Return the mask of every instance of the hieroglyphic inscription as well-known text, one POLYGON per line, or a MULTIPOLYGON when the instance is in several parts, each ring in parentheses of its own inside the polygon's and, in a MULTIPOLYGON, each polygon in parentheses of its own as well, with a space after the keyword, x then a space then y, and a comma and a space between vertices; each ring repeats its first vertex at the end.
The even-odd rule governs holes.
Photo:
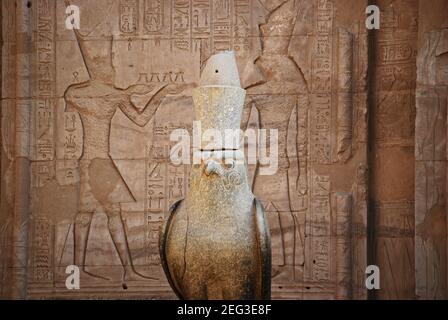
POLYGON ((231 12, 231 5, 230 0, 218 0, 213 2, 213 47, 214 51, 218 51, 229 50, 232 46, 232 27, 231 23, 232 19, 231 12))
POLYGON ((414 166, 412 159, 414 149, 416 61, 418 7, 418 1, 399 0, 391 3, 382 10, 381 26, 376 35, 375 62, 375 92, 372 99, 373 105, 374 141, 369 149, 371 153, 373 178, 371 203, 377 203, 375 230, 375 262, 381 270, 381 288, 376 293, 377 299, 411 299, 415 298, 414 253, 414 238, 413 200, 414 166))
POLYGON ((164 5, 165 1, 161 0, 145 0, 144 5, 144 28, 145 32, 150 34, 155 33, 159 33, 162 29, 164 25, 164 15, 165 9, 164 5))
MULTIPOLYGON (((148 266, 160 266, 160 260, 158 248, 158 239, 160 227, 169 212, 169 208, 177 201, 185 197, 188 186, 188 171, 184 165, 176 166, 169 163, 169 158, 170 146, 162 144, 162 146, 158 147, 154 145, 148 148, 145 164, 145 212, 147 227, 146 241, 147 259, 148 266)), ((155 135, 165 137, 169 131, 170 125, 156 126, 154 130, 155 135)))
POLYGON ((165 209, 164 202, 166 197, 165 190, 165 179, 166 175, 164 171, 165 167, 163 163, 157 162, 152 163, 147 159, 146 170, 146 207, 146 212, 152 212, 161 213, 165 209))
POLYGON ((32 117, 32 128, 34 139, 34 143, 32 144, 34 157, 35 160, 52 160, 54 156, 54 106, 53 99, 45 99, 43 100, 36 100, 32 105, 33 114, 32 117))
POLYGON ((245 55, 250 49, 250 41, 249 34, 250 36, 251 14, 250 16, 251 0, 234 0, 234 9, 233 44, 233 48, 237 55, 245 55))
POLYGON ((204 59, 213 53, 225 50, 234 50, 238 56, 246 56, 251 48, 250 32, 252 25, 252 0, 120 0, 119 7, 119 28, 123 36, 129 36, 144 35, 158 42, 162 39, 169 39, 172 49, 187 51, 200 49, 204 59), (139 28, 142 20, 143 29, 139 28))
POLYGON ((53 267, 52 254, 53 232, 52 226, 49 220, 45 218, 40 218, 35 221, 34 226, 34 239, 33 270, 34 275, 33 278, 36 281, 51 281, 53 278, 53 272, 52 265, 53 267))
POLYGON ((50 0, 37 0, 33 6, 34 10, 33 15, 33 28, 35 31, 33 45, 34 54, 33 61, 34 74, 33 95, 38 98, 32 104, 31 124, 32 136, 31 149, 33 160, 42 161, 52 160, 54 156, 54 117, 55 75, 55 18, 55 2, 50 0))
POLYGON ((317 32, 314 45, 314 57, 312 61, 312 80, 311 89, 313 94, 312 125, 311 131, 312 161, 322 164, 327 164, 331 163, 331 139, 332 93, 331 95, 332 85, 333 53, 332 42, 333 10, 333 3, 325 0, 319 0, 316 11, 317 32))
MULTIPOLYGON (((280 135, 280 145, 294 145, 294 153, 280 147, 281 171, 288 167, 288 176, 279 173, 278 182, 290 189, 276 191, 281 197, 276 208, 269 212, 278 212, 285 269, 281 267, 277 282, 290 287, 278 287, 277 291, 286 297, 307 297, 348 296, 336 292, 339 283, 346 289, 345 277, 347 273, 342 271, 347 264, 345 247, 334 239, 339 216, 348 213, 334 204, 330 184, 335 192, 341 191, 339 182, 333 184, 334 170, 343 169, 351 178, 353 172, 341 163, 337 169, 330 165, 339 159, 338 153, 351 128, 348 114, 351 101, 347 95, 352 89, 347 81, 353 74, 349 45, 342 41, 336 30, 333 16, 335 12, 332 1, 316 0, 305 5, 293 0, 294 5, 284 6, 299 11, 290 14, 281 11, 279 26, 288 26, 294 36, 304 30, 310 36, 302 50, 296 50, 304 57, 296 60, 298 73, 302 71, 308 90, 299 89, 297 100, 280 106, 279 112, 291 112, 293 103, 297 104, 289 119, 288 132, 280 135), (319 283, 311 286, 311 290, 305 287, 306 281, 319 283), (298 167, 293 168, 292 161, 298 162, 298 167), (336 136, 345 137, 338 141, 336 136), (338 247, 342 253, 339 258, 338 247)), ((203 61, 213 52, 231 49, 240 57, 250 55, 250 59, 263 52, 251 52, 251 43, 258 50, 258 43, 271 45, 268 40, 273 35, 268 33, 260 40, 259 24, 275 10, 275 6, 289 1, 227 0, 113 0, 113 30, 120 34, 113 41, 113 65, 116 80, 126 78, 118 87, 126 88, 131 84, 138 84, 137 89, 165 84, 191 83, 200 71, 199 65, 190 63, 193 57, 203 61)), ((172 146, 167 138, 172 130, 179 129, 180 125, 169 125, 159 119, 170 102, 179 97, 168 97, 145 129, 126 123, 123 140, 119 138, 112 127, 110 136, 103 141, 102 146, 110 145, 109 154, 126 184, 135 198, 122 203, 122 213, 133 262, 149 276, 159 269, 158 235, 161 223, 166 219, 170 206, 177 200, 183 198, 188 187, 188 168, 170 164, 169 153, 172 146), (133 150, 131 155, 120 149, 125 158, 114 155, 114 151, 135 137, 148 137, 146 153, 133 150)), ((39 161, 31 165, 32 187, 43 187, 40 193, 59 185, 60 192, 73 192, 73 199, 78 198, 79 168, 78 159, 82 156, 83 144, 93 140, 83 141, 83 124, 77 112, 70 112, 63 99, 53 100, 55 92, 46 93, 45 77, 42 71, 40 98, 30 105, 32 116, 40 121, 31 122, 31 138, 39 137, 39 149, 32 139, 32 152, 39 155, 39 161), (51 135, 57 130, 57 161, 51 162, 51 135), (57 101, 56 126, 51 127, 54 115, 50 112, 57 101)), ((35 279, 51 279, 52 249, 61 269, 73 260, 75 224, 71 215, 67 220, 62 233, 49 245, 43 239, 31 254, 30 262, 39 267, 35 279), (67 241, 67 245, 56 244, 61 240, 67 241)), ((105 267, 101 274, 107 275, 109 270, 121 268, 118 258, 110 249, 112 242, 105 226, 106 218, 99 206, 92 230, 88 253, 92 261, 110 260, 115 265, 105 267), (101 248, 100 257, 95 257, 95 248, 101 248)), ((73 82, 82 82, 82 57, 76 45, 72 53, 58 49, 57 62, 75 61, 68 54, 78 55, 78 66, 68 73, 73 82)), ((288 63, 295 50, 290 48, 273 57, 266 54, 263 58, 275 79, 277 63, 288 63)), ((39 283, 30 285, 34 295, 51 297, 56 292, 44 291, 64 287, 63 282, 55 282, 55 286, 39 283)), ((274 112, 263 117, 261 127, 268 128, 279 127, 282 132, 287 129, 284 122, 279 126, 278 113, 274 112)), ((163 297, 170 290, 142 279, 142 284, 149 289, 144 296, 163 297)), ((144 109, 150 93, 143 95, 129 90, 131 104, 140 112, 144 109)), ((39 219, 39 229, 52 233, 53 225, 62 224, 62 213, 53 220, 39 219)), ((97 279, 105 287, 90 297, 110 297, 110 282, 97 279)), ((269 90, 259 112, 263 115, 266 107, 277 102, 269 90)), ((95 78, 87 82, 94 98, 101 79, 95 78)), ((89 185, 104 174, 91 166, 89 185)), ((241 58, 241 78, 252 72, 241 58)), ((279 86, 287 85, 286 76, 280 76, 279 86)), ((174 122, 187 113, 178 113, 176 108, 174 122)), ((99 24, 102 34, 107 33, 107 26, 99 24)), ((76 213, 77 207, 74 199, 70 210, 76 213)), ((347 230, 338 229, 341 236, 347 236, 347 230)), ((117 292, 129 296, 136 291, 117 292)), ((82 10, 89 10, 89 4, 82 4, 82 10)), ((352 26, 344 25, 346 29, 353 33, 352 26)), ((106 97, 105 105, 114 102, 106 97)), ((347 41, 357 42, 355 35, 347 41)), ((30 126, 23 120, 23 129, 30 126)), ((265 185, 271 189, 275 183, 265 185)), ((85 293, 78 292, 73 295, 80 296, 85 293)), ((275 80, 268 84, 278 85, 275 80)), ((99 71, 91 67, 92 73, 99 71)), ((271 206, 277 205, 275 198, 271 206)))
POLYGON ((345 162, 351 157, 352 139, 353 105, 353 94, 352 90, 353 82, 353 36, 348 32, 340 30, 339 32, 338 45, 338 101, 337 124, 338 137, 337 144, 337 151, 338 159, 345 162))
POLYGON ((139 0, 120 0, 119 9, 119 23, 120 31, 125 34, 132 34, 136 32, 138 28, 139 20, 139 0))
POLYGON ((38 162, 33 162, 31 171, 32 171, 31 183, 33 187, 38 188, 42 187, 54 178, 54 166, 52 161, 40 161, 38 162))
POLYGON ((63 142, 63 159, 76 159, 80 158, 82 151, 82 135, 81 122, 78 114, 74 112, 65 112, 63 115, 64 141, 63 142))
POLYGON ((313 94, 313 107, 312 111, 313 115, 311 120, 312 126, 311 130, 312 132, 312 160, 318 163, 326 164, 330 162, 331 156, 331 143, 330 139, 331 129, 331 104, 332 100, 331 93, 327 94, 313 94))
POLYGON ((430 32, 424 35, 419 48, 417 63, 417 80, 416 101, 417 115, 416 119, 415 180, 415 235, 414 242, 416 259, 415 263, 416 295, 417 299, 446 299, 448 295, 448 241, 447 234, 448 230, 447 209, 448 202, 447 195, 447 158, 448 154, 447 139, 448 73, 448 28, 430 32))
POLYGON ((306 229, 308 245, 307 248, 308 257, 307 264, 307 279, 314 281, 326 281, 330 280, 331 272, 331 227, 330 188, 330 176, 323 176, 312 173, 311 178, 312 179, 311 192, 310 211, 306 220, 306 229))
POLYGON ((211 8, 209 0, 192 0, 192 33, 195 38, 210 37, 211 27, 211 8))
POLYGON ((413 91, 415 87, 416 62, 415 36, 410 33, 407 33, 399 39, 390 39, 384 35, 380 40, 377 59, 378 71, 377 85, 379 102, 377 107, 379 120, 378 140, 384 143, 392 142, 397 143, 413 143, 414 132, 415 104, 415 95, 413 91))
POLYGON ((174 47, 180 50, 190 50, 191 42, 191 8, 189 0, 173 0, 172 13, 172 29, 173 43, 174 47))
POLYGON ((352 196, 348 193, 338 193, 335 195, 336 215, 336 283, 337 281, 336 296, 337 299, 350 299, 352 295, 352 253, 351 230, 352 196))

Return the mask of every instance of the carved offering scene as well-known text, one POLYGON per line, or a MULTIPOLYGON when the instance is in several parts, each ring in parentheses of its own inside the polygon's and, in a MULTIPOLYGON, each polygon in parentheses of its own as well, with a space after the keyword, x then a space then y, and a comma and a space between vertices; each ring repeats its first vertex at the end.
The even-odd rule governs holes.
POLYGON ((52 300, 57 299, 179 299, 378 300, 448 300, 448 174, 447 170, 448 44, 448 0, 0 0, 1 139, 0 144, 0 299, 52 300))

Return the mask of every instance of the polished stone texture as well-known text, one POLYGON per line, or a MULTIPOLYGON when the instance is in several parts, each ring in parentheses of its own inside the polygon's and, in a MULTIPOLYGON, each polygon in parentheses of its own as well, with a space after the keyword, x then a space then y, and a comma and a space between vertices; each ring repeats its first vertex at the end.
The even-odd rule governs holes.
MULTIPOLYGON (((271 291, 271 250, 269 229, 262 205, 251 192, 242 149, 233 150, 224 145, 224 150, 215 151, 195 150, 201 158, 201 163, 193 164, 190 175, 190 188, 184 200, 177 202, 172 208, 166 224, 161 234, 160 253, 166 276, 178 297, 184 299, 248 299, 253 300, 270 299, 271 291)), ((223 137, 226 129, 239 128, 245 93, 240 87, 238 73, 233 52, 225 52, 212 56, 207 62, 201 75, 200 86, 194 90, 195 120, 201 122, 206 128, 215 128, 223 137)))

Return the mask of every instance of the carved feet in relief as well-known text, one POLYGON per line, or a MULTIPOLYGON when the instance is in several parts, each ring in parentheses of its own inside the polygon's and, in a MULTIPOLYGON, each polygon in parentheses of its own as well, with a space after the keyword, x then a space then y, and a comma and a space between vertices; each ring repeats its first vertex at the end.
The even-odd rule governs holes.
POLYGON ((111 279, 100 275, 94 274, 85 270, 80 270, 80 282, 85 284, 86 283, 88 284, 92 282, 97 282, 103 280, 105 280, 110 281, 111 279))
MULTIPOLYGON (((120 281, 123 289, 128 289, 128 284, 133 282, 140 281, 138 282, 145 281, 156 281, 159 279, 152 277, 146 276, 138 272, 131 266, 127 266, 123 268, 123 269, 120 281)), ((84 270, 80 270, 80 282, 88 285, 93 283, 97 283, 103 281, 113 281, 118 279, 115 279, 101 275, 95 274, 91 272, 84 270)))
POLYGON ((298 282, 303 281, 303 267, 294 266, 290 265, 285 265, 281 266, 274 266, 272 270, 272 279, 276 281, 277 282, 283 282, 287 283, 294 282, 298 282))
POLYGON ((127 289, 127 282, 138 281, 159 280, 156 278, 143 275, 135 270, 134 267, 130 266, 125 266, 124 269, 122 277, 122 285, 124 289, 127 289))

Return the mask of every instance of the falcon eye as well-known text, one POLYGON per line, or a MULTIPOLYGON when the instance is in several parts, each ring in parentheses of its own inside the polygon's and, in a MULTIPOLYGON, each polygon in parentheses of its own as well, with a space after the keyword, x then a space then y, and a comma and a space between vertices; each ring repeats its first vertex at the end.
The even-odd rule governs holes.
POLYGON ((232 158, 231 160, 226 160, 224 164, 224 167, 227 169, 233 169, 235 166, 235 162, 232 158))

